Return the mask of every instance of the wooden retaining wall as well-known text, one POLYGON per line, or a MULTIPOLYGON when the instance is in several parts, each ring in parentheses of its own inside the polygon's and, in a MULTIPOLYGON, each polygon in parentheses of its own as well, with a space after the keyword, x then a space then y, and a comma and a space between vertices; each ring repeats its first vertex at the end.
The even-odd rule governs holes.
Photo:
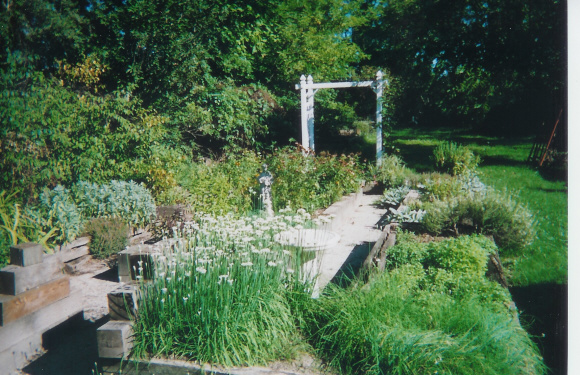
POLYGON ((65 264, 88 254, 88 238, 81 238, 59 249, 59 253, 46 255, 41 245, 29 243, 18 244, 10 248, 10 265, 0 269, 0 374, 15 374, 32 359, 42 353, 42 335, 48 330, 60 324, 83 311, 82 291, 71 291, 69 276, 64 273, 65 264))

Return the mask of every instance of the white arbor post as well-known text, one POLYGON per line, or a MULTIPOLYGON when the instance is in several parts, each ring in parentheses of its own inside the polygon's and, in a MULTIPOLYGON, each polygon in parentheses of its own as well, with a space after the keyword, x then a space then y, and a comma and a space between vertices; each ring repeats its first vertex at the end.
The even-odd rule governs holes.
POLYGON ((376 95, 376 160, 376 165, 379 166, 382 164, 383 150, 382 127, 382 105, 383 83, 383 75, 381 71, 378 71, 376 75, 376 80, 373 89, 376 95))
POLYGON ((370 87, 375 93, 377 98, 376 107, 376 136, 377 140, 376 147, 376 152, 377 164, 379 167, 383 155, 382 138, 382 100, 384 80, 382 72, 378 71, 376 75, 376 81, 346 82, 314 83, 311 75, 306 78, 303 74, 300 79, 300 84, 296 85, 296 89, 301 91, 301 121, 302 145, 306 151, 314 151, 314 96, 318 89, 325 88, 370 87))
MULTIPOLYGON (((307 89, 307 117, 309 140, 308 147, 311 152, 315 152, 314 137, 314 96, 317 90, 314 90, 314 88, 309 88, 311 89, 307 89)), ((310 74, 307 79, 307 83, 309 86, 313 86, 313 78, 310 74)))
POLYGON ((308 121, 308 111, 307 113, 308 107, 307 95, 306 82, 306 78, 303 74, 300 79, 301 103, 301 144, 304 149, 308 149, 309 142, 308 121))

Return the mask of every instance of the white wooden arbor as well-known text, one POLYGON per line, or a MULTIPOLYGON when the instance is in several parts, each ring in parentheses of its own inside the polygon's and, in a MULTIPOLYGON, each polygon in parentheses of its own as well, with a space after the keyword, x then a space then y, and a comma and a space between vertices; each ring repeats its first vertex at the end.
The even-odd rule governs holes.
POLYGON ((380 166, 383 153, 382 143, 382 102, 383 86, 384 82, 382 72, 378 70, 375 81, 345 82, 314 83, 311 74, 307 78, 303 75, 300 77, 300 84, 296 84, 296 90, 301 90, 301 120, 302 146, 308 151, 315 151, 314 138, 314 96, 319 88, 340 88, 363 87, 369 87, 376 93, 376 164, 380 166))

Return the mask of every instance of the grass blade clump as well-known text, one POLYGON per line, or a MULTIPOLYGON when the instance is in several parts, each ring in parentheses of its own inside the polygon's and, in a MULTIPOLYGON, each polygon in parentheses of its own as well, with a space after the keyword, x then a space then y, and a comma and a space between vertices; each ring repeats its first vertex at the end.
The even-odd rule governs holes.
POLYGON ((545 367, 535 345, 505 304, 509 297, 501 287, 485 279, 481 271, 486 265, 481 263, 493 246, 482 237, 467 237, 459 240, 454 239, 438 244, 417 244, 417 249, 407 244, 405 249, 396 249, 396 259, 390 263, 388 272, 378 275, 365 285, 346 290, 333 285, 326 295, 315 301, 305 319, 305 329, 318 352, 332 365, 345 373, 394 374, 544 374, 545 367))

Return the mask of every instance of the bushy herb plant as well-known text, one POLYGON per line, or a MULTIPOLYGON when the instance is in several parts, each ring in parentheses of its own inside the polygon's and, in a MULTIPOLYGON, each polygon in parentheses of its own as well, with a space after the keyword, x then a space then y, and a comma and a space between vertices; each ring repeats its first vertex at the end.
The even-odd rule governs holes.
POLYGON ((311 211, 328 206, 338 200, 344 195, 355 191, 359 188, 363 178, 362 170, 355 155, 340 155, 322 154, 311 157, 305 157, 299 150, 291 148, 284 148, 276 152, 269 160, 270 169, 275 178, 272 190, 274 209, 281 209, 289 205, 292 209, 302 208, 311 211))
POLYGON ((430 200, 446 200, 455 197, 461 193, 462 189, 462 184, 458 179, 446 174, 432 173, 425 177, 424 190, 430 200))
POLYGON ((89 248, 92 255, 98 259, 105 259, 125 249, 129 243, 128 236, 128 225, 118 220, 102 218, 96 218, 89 221, 85 226, 85 230, 91 238, 89 248))
POLYGON ((415 180, 417 176, 411 170, 407 169, 402 159, 396 155, 388 155, 384 156, 379 167, 375 167, 374 176, 378 182, 387 187, 396 187, 402 185, 411 180, 415 180))
POLYGON ((479 157, 474 154, 469 148, 457 144, 453 142, 446 142, 437 146, 433 152, 433 159, 437 170, 457 176, 474 171, 477 167, 480 161, 479 157))
POLYGON ((251 211, 258 194, 257 179, 264 161, 260 155, 250 151, 227 155, 220 161, 207 164, 202 162, 186 164, 183 165, 177 175, 179 183, 187 193, 182 192, 185 202, 195 211, 218 214, 227 212, 244 213, 251 211))
POLYGON ((423 228, 432 233, 440 233, 448 231, 458 235, 465 232, 474 231, 481 234, 492 235, 500 249, 505 253, 521 251, 534 240, 534 220, 530 211, 524 206, 518 203, 506 192, 498 192, 489 190, 484 194, 462 195, 446 201, 436 201, 425 205, 426 213, 422 220, 423 228))

